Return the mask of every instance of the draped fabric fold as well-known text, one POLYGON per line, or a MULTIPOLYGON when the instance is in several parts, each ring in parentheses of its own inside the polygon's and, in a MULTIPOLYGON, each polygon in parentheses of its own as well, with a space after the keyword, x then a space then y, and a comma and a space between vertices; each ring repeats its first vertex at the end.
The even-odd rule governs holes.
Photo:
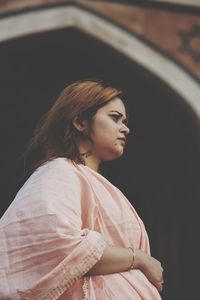
POLYGON ((65 158, 57 158, 39 167, 30 177, 19 191, 12 203, 0 220, 0 299, 9 300, 75 300, 79 299, 92 300, 114 300, 118 299, 129 300, 159 300, 160 296, 156 289, 148 280, 140 270, 113 274, 102 276, 86 276, 87 272, 99 261, 105 249, 108 244, 118 247, 134 247, 150 253, 148 237, 143 223, 129 202, 121 192, 101 175, 85 166, 75 164, 65 158))
POLYGON ((49 273, 45 276, 34 286, 27 292, 23 292, 18 290, 18 295, 23 299, 51 300, 58 299, 74 282, 76 280, 81 277, 90 270, 90 269, 101 257, 106 246, 105 242, 102 238, 97 232, 85 230, 84 235, 85 236, 77 247, 49 273))
POLYGON ((52 163, 48 163, 41 167, 32 175, 19 192, 11 205, 1 219, 0 224, 0 299, 23 299, 52 300, 57 299, 73 284, 75 280, 82 277, 101 257, 106 246, 105 240, 99 232, 83 227, 81 216, 82 215, 81 202, 82 189, 84 183, 77 175, 75 171, 71 172, 72 165, 52 163))

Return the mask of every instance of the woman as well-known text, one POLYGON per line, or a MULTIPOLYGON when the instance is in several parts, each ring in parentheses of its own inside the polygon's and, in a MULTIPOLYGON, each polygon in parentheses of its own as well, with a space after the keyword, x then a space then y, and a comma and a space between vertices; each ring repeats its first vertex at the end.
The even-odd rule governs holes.
POLYGON ((32 157, 32 174, 17 194, 13 202, 3 216, 0 223, 1 258, 0 263, 0 299, 32 299, 43 300, 57 299, 64 300, 93 299, 104 300, 108 299, 139 300, 161 299, 159 293, 162 289, 163 279, 163 270, 159 261, 150 256, 148 237, 142 222, 134 209, 122 193, 98 172, 101 162, 113 160, 121 156, 124 150, 128 133, 126 111, 120 90, 95 80, 83 80, 73 83, 64 89, 51 109, 44 117, 37 129, 28 150, 28 154, 32 157))

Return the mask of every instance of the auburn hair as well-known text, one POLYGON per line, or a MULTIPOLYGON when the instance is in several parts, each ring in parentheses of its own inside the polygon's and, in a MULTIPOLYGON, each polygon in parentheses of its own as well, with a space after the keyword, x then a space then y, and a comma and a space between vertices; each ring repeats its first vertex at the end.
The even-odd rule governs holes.
POLYGON ((25 165, 28 158, 28 165, 29 163, 28 172, 30 174, 38 167, 44 163, 55 158, 62 157, 68 158, 80 164, 80 155, 78 145, 78 137, 80 134, 73 124, 73 120, 77 118, 90 121, 100 107, 101 107, 118 96, 122 97, 122 92, 121 90, 110 85, 106 85, 102 80, 86 80, 80 80, 73 83, 64 88, 51 108, 42 118, 35 130, 34 134, 25 152, 24 161, 24 167, 25 177, 27 172, 25 165))

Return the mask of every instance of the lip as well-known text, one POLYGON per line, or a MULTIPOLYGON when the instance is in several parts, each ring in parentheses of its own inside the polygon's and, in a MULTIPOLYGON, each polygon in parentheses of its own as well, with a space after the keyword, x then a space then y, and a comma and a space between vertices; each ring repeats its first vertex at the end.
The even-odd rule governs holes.
POLYGON ((127 143, 126 142, 126 138, 118 138, 118 140, 119 140, 124 143, 123 144, 127 143))

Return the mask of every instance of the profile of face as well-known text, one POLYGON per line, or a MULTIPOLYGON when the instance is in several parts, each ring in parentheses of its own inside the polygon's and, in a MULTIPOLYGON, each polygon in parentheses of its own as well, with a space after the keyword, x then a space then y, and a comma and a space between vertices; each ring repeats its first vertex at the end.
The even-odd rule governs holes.
MULTIPOLYGON (((126 137, 129 133, 129 129, 126 125, 126 112, 124 104, 120 98, 115 98, 102 107, 98 109, 96 113, 92 119, 92 127, 90 132, 90 136, 93 142, 92 149, 92 156, 96 158, 97 160, 102 161, 106 161, 113 160, 121 156, 123 153, 126 142, 126 137)), ((88 129, 88 122, 84 120, 83 125, 83 129, 87 131, 88 129)))

